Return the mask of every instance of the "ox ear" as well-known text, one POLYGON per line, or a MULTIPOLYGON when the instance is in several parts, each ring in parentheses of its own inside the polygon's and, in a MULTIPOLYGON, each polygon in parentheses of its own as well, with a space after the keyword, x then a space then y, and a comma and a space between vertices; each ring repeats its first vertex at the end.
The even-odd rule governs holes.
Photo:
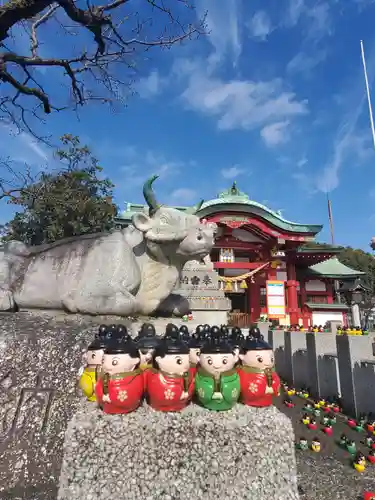
POLYGON ((147 214, 139 212, 141 213, 137 213, 133 214, 132 218, 132 222, 135 227, 135 228, 144 233, 150 230, 152 226, 152 222, 150 217, 147 214))

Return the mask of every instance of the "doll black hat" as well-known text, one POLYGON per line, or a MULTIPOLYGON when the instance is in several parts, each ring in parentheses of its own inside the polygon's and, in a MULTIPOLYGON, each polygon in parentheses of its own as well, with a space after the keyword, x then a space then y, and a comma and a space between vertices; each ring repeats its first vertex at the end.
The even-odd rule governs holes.
POLYGON ((123 332, 121 331, 119 332, 115 332, 114 334, 108 342, 107 346, 105 350, 105 354, 113 355, 118 354, 128 354, 132 357, 135 358, 139 356, 137 346, 131 338, 127 331, 123 332))
POLYGON ((108 326, 103 324, 101 324, 98 329, 98 335, 104 335, 106 334, 108 330, 108 326))
POLYGON ((126 326, 122 324, 118 324, 116 330, 116 334, 119 336, 126 335, 128 333, 127 330, 126 326))
POLYGON ((181 339, 185 342, 189 342, 190 336, 189 330, 187 326, 185 325, 183 325, 179 327, 180 335, 181 339))
POLYGON ((232 347, 237 348, 241 347, 244 341, 244 336, 241 329, 238 327, 234 327, 232 330, 230 335, 228 341, 232 347))
POLYGON ((220 329, 223 336, 225 337, 229 337, 229 330, 227 326, 225 325, 221 325, 220 329))
POLYGON ((259 328, 256 326, 252 326, 249 330, 249 336, 256 337, 254 338, 259 338, 261 337, 261 333, 259 328))
POLYGON ((198 335, 195 333, 190 337, 188 345, 189 349, 201 349, 206 342, 207 341, 203 335, 198 335))
POLYGON ((165 355, 174 354, 176 355, 181 354, 189 354, 189 349, 186 343, 181 340, 179 330, 177 326, 172 324, 168 324, 166 328, 166 333, 163 339, 159 343, 155 350, 154 357, 164 357, 165 355))
POLYGON ((177 333, 179 337, 179 329, 176 325, 172 323, 168 323, 165 330, 165 333, 164 338, 171 337, 175 338, 175 337, 177 333))
POLYGON ((210 325, 206 324, 204 326, 203 324, 203 329, 205 333, 209 333, 211 328, 210 329, 210 325))
POLYGON ((202 333, 204 330, 204 325, 201 324, 197 326, 195 330, 195 333, 198 334, 202 333))
POLYGON ((233 351, 232 347, 222 336, 219 327, 211 327, 211 333, 210 338, 205 342, 201 349, 201 353, 205 354, 232 353, 233 351))
POLYGON ((254 328, 253 331, 254 335, 248 335, 242 345, 242 349, 244 352, 258 350, 272 350, 272 347, 265 341, 258 328, 254 328))
POLYGON ((88 347, 88 351, 91 351, 104 349, 108 346, 107 331, 105 325, 101 325, 98 330, 93 341, 88 347), (104 326, 104 329, 101 327, 104 326))
POLYGON ((156 348, 159 342, 154 325, 150 323, 144 323, 142 326, 136 339, 136 343, 138 348, 142 350, 143 349, 148 350, 156 348))
POLYGON ((143 323, 138 333, 137 339, 145 336, 149 337, 152 336, 156 336, 156 330, 153 324, 151 323, 143 323))
POLYGON ((116 324, 112 324, 107 327, 106 330, 106 337, 109 342, 113 336, 114 337, 116 334, 117 330, 117 326, 116 324))

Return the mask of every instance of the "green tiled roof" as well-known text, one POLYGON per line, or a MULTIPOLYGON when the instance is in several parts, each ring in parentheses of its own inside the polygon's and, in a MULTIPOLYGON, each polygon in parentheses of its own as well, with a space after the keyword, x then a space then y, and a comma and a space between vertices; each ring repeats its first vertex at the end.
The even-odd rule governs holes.
MULTIPOLYGON (((314 235, 320 232, 323 226, 314 224, 304 224, 293 222, 283 218, 280 211, 274 211, 267 207, 255 201, 249 199, 247 194, 239 190, 234 182, 231 188, 217 195, 217 198, 204 202, 197 215, 201 218, 219 211, 219 205, 225 205, 224 211, 233 212, 242 212, 257 215, 277 227, 291 232, 302 233, 309 233, 314 235)), ((132 216, 135 212, 146 211, 147 207, 142 205, 127 203, 126 210, 121 213, 117 218, 130 222, 132 216)), ((178 206, 174 206, 177 210, 185 211, 188 207, 178 206)))
POLYGON ((308 302, 304 304, 312 310, 322 309, 325 310, 340 310, 342 311, 350 309, 347 305, 343 304, 334 303, 330 304, 326 303, 310 303, 308 302))
POLYGON ((307 245, 301 246, 297 249, 297 253, 299 254, 303 254, 307 253, 312 254, 325 254, 323 253, 330 254, 334 253, 338 254, 342 252, 343 248, 339 246, 327 245, 315 245, 310 247, 308 243, 307 245))
POLYGON ((339 261, 336 257, 333 257, 324 261, 313 265, 308 268, 308 271, 314 274, 331 278, 354 278, 361 275, 364 275, 365 273, 351 268, 345 265, 339 261))

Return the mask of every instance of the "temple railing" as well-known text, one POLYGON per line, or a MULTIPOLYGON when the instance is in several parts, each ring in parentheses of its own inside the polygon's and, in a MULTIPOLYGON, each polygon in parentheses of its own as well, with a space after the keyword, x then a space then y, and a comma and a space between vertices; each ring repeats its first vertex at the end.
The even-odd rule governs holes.
POLYGON ((251 321, 250 314, 246 313, 234 312, 230 313, 229 314, 229 319, 228 324, 231 326, 236 326, 242 328, 247 328, 251 325, 251 321))

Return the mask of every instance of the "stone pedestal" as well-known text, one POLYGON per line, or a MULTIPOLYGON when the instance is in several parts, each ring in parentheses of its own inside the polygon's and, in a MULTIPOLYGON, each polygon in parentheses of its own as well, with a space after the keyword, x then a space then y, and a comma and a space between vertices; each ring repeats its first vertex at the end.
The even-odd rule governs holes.
POLYGON ((286 380, 297 388, 309 387, 307 363, 307 357, 306 334, 302 332, 286 331, 285 334, 285 360, 286 380))
POLYGON ((341 391, 343 400, 344 408, 350 415, 357 416, 361 413, 375 412, 375 400, 373 396, 375 381, 375 358, 373 354, 373 339, 369 336, 338 335, 336 338, 341 391))
POLYGON ((336 333, 326 333, 321 332, 317 333, 307 333, 306 336, 309 383, 310 394, 316 398, 327 398, 340 394, 336 339, 336 333))
POLYGON ((155 412, 146 405, 131 414, 120 416, 103 414, 94 404, 84 403, 69 425, 65 436, 63 465, 60 478, 59 500, 107 500, 114 499, 135 500, 178 500, 182 499, 215 500, 224 498, 228 500, 248 499, 267 500, 298 500, 296 463, 294 448, 294 434, 291 421, 274 407, 258 409, 237 405, 233 410, 226 412, 211 412, 192 404, 180 413, 155 412))
POLYGON ((212 263, 209 258, 205 258, 205 265, 195 261, 188 262, 183 271, 179 285, 179 288, 173 292, 184 297, 188 300, 194 318, 194 322, 220 325, 221 324, 227 324, 228 320, 228 313, 231 309, 231 302, 225 295, 224 291, 219 289, 218 273, 214 269, 212 263))

